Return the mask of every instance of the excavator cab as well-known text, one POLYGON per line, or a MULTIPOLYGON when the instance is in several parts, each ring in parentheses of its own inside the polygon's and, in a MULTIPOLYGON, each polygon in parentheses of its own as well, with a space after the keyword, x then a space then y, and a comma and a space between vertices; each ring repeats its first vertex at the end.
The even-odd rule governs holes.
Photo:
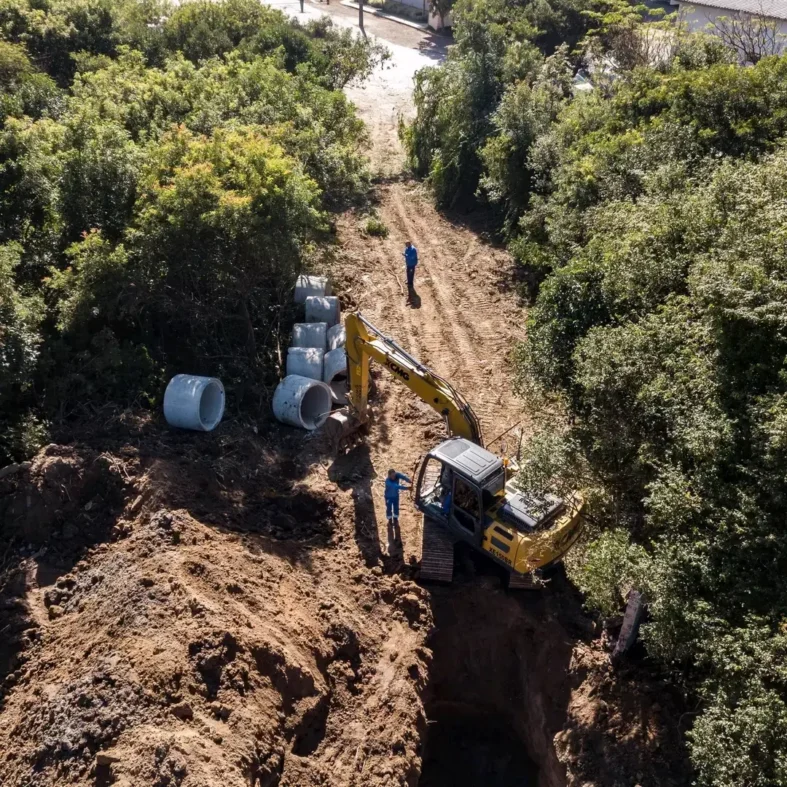
POLYGON ((510 587, 531 587, 535 576, 548 565, 557 561, 576 540, 579 534, 582 499, 576 494, 566 501, 549 494, 538 497, 520 490, 515 479, 509 479, 502 459, 467 439, 458 437, 448 439, 427 454, 418 473, 414 501, 416 506, 424 515, 424 522, 421 578, 427 580, 450 581, 453 575, 453 546, 461 540, 481 551, 508 571, 510 587))
POLYGON ((455 438, 445 441, 428 453, 421 467, 416 488, 415 504, 424 515, 437 520, 449 528, 456 538, 480 546, 482 541, 485 521, 484 513, 505 489, 505 469, 499 457, 463 438, 455 438))

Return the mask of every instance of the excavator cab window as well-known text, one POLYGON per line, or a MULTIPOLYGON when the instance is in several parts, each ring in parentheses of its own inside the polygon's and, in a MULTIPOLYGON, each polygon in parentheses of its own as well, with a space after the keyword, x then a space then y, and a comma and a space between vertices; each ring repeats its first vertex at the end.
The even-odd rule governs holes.
POLYGON ((419 474, 417 493, 417 500, 420 505, 428 508, 434 516, 447 516, 447 509, 450 502, 450 494, 452 486, 453 477, 452 470, 435 457, 428 457, 419 474))
POLYGON ((454 481, 453 502, 453 514, 456 520, 462 527, 470 532, 475 533, 477 524, 480 520, 480 502, 478 489, 461 477, 456 476, 454 481))

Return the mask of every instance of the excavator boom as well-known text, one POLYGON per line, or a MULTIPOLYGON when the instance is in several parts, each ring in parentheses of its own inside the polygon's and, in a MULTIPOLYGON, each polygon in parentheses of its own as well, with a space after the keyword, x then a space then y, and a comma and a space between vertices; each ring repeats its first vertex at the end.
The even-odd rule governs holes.
POLYGON ((374 360, 384 366, 420 398, 443 416, 452 435, 463 437, 479 445, 483 445, 480 423, 468 402, 450 383, 422 364, 391 338, 387 336, 359 313, 350 313, 345 316, 346 343, 349 389, 349 402, 352 414, 362 424, 368 420, 369 367, 370 361, 374 360))

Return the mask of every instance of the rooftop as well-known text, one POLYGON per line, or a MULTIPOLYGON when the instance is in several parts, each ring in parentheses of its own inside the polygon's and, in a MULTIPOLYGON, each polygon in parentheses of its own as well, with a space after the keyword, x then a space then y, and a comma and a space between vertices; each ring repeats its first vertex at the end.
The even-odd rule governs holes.
MULTIPOLYGON (((693 6, 710 7, 733 12, 739 12, 752 15, 757 15, 782 20, 787 20, 787 0, 680 0, 680 4, 686 6, 693 6)), ((673 4, 679 4, 673 0, 673 4)))

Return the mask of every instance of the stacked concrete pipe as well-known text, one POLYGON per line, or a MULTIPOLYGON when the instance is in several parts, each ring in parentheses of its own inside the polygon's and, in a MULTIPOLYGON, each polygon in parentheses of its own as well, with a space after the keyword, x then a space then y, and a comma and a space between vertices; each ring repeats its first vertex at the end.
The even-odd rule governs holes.
POLYGON ((303 275, 298 278, 296 283, 294 299, 296 304, 302 304, 306 302, 307 297, 314 296, 322 297, 331 295, 331 286, 327 277, 303 275))
POLYGON ((323 425, 330 414, 332 405, 331 389, 323 382, 298 375, 289 375, 280 382, 275 391, 272 404, 274 414, 278 420, 286 424, 312 431, 323 425))
POLYGON ((324 359, 324 364, 323 381, 330 387, 333 399, 336 404, 343 405, 347 403, 347 362, 345 349, 341 346, 325 354, 324 359))
POLYGON ((313 348, 325 351, 327 343, 326 336, 328 327, 326 323, 322 322, 315 322, 311 323, 297 323, 293 326, 292 347, 300 347, 313 348))
POLYGON ((314 276, 301 276, 295 285, 294 302, 304 305, 305 322, 294 324, 291 347, 287 350, 286 375, 276 388, 273 399, 273 411, 277 419, 284 423, 309 430, 317 429, 328 419, 333 403, 346 403, 346 383, 341 382, 342 375, 346 378, 346 361, 344 355, 344 329, 341 325, 340 303, 338 298, 331 295, 330 283, 326 277, 314 276), (326 352, 329 346, 328 335, 331 336, 330 348, 334 354, 326 352))
POLYGON ((286 365, 286 375, 299 375, 307 378, 323 381, 323 376, 324 358, 325 354, 324 350, 311 347, 290 347, 288 351, 286 365))
POLYGON ((340 347, 344 347, 346 343, 346 331, 344 326, 340 323, 328 329, 327 334, 327 339, 328 351, 334 350, 340 347))
POLYGON ((338 297, 334 296, 308 296, 305 301, 305 315, 307 323, 318 322, 326 322, 329 328, 338 324, 341 318, 340 313, 340 303, 338 297))

